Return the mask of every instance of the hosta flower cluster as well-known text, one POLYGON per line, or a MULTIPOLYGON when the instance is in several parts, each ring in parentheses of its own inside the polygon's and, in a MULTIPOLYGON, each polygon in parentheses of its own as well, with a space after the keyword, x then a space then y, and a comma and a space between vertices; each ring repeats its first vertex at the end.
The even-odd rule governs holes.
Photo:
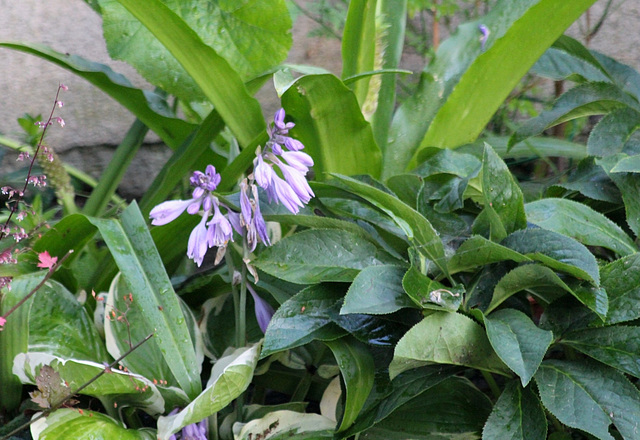
POLYGON ((306 175, 313 163, 312 157, 301 151, 304 147, 302 143, 288 135, 289 130, 295 125, 291 122, 285 123, 285 111, 281 109, 276 112, 273 123, 268 126, 269 140, 263 149, 258 149, 254 164, 254 172, 240 183, 240 213, 236 212, 219 200, 214 193, 220 182, 221 178, 213 165, 207 165, 205 172, 195 171, 189 181, 193 187, 192 198, 185 200, 175 200, 162 203, 151 210, 152 225, 164 225, 176 219, 186 210, 189 214, 202 216, 201 220, 191 233, 188 244, 187 255, 200 266, 208 249, 217 247, 216 263, 223 257, 229 241, 233 241, 233 230, 246 237, 249 249, 253 251, 259 242, 270 245, 266 223, 260 210, 258 186, 265 190, 270 202, 281 203, 295 215, 314 195, 306 179, 306 175), (274 167, 281 172, 281 177, 274 167))

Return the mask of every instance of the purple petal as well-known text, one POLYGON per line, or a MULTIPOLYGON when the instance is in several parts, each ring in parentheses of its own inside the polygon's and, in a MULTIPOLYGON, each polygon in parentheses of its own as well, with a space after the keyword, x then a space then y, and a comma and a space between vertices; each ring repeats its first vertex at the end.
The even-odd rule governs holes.
POLYGON ((281 109, 277 110, 274 116, 274 123, 275 127, 281 130, 286 128, 285 127, 284 120, 285 116, 285 112, 283 108, 279 108, 281 109))
POLYGON ((294 191, 289 184, 282 179, 276 175, 274 175, 273 182, 275 189, 275 193, 278 201, 282 203, 291 213, 297 214, 300 207, 304 206, 294 191))
POLYGON ((283 152, 282 157, 291 166, 299 171, 304 173, 308 172, 308 167, 313 166, 314 164, 313 159, 307 154, 303 152, 299 151, 286 151, 288 152, 283 152))
POLYGON ((258 155, 254 161, 254 173, 255 179, 259 186, 266 189, 270 186, 272 181, 275 174, 270 164, 265 163, 262 156, 258 155))
POLYGON ((220 211, 218 206, 214 205, 215 212, 213 218, 208 224, 209 228, 207 232, 207 241, 210 247, 215 247, 224 246, 230 240, 232 240, 232 227, 229 221, 220 211))
POLYGON ((258 296, 252 287, 247 283, 247 287, 253 298, 254 302, 254 309, 258 324, 262 332, 265 333, 270 321, 274 314, 274 310, 270 304, 258 296))
POLYGON ((252 188, 255 204, 254 221, 257 232, 260 239, 264 244, 268 246, 270 245, 270 241, 267 230, 266 223, 261 213, 259 201, 258 188, 254 185, 252 188))
POLYGON ((308 203, 311 198, 314 194, 309 185, 305 177, 301 172, 290 166, 281 163, 277 165, 281 169, 286 181, 290 186, 298 197, 303 203, 308 203))
POLYGON ((193 260, 200 268, 204 257, 208 248, 207 243, 207 233, 206 222, 209 213, 207 211, 202 217, 202 219, 198 225, 192 231, 189 238, 187 256, 193 260))
POLYGON ((240 221, 240 214, 230 210, 229 209, 227 214, 229 221, 233 228, 237 233, 241 235, 243 232, 243 228, 240 221))
POLYGON ((291 151, 298 151, 304 149, 304 145, 299 141, 295 139, 290 137, 286 137, 284 143, 287 149, 291 151))
POLYGON ((190 204, 194 202, 193 198, 188 200, 176 200, 164 202, 154 207, 149 214, 153 225, 164 225, 174 220, 180 216, 190 204))
POLYGON ((252 210, 251 203, 247 194, 247 182, 245 178, 241 183, 240 199, 241 211, 244 222, 247 226, 251 223, 252 215, 252 210))

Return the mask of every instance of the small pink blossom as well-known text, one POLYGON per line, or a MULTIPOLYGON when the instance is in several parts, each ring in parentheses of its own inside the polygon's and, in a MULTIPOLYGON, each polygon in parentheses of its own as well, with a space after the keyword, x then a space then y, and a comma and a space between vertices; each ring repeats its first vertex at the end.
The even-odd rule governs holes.
POLYGON ((36 267, 51 269, 56 263, 58 259, 57 257, 51 257, 47 250, 43 252, 38 254, 39 262, 36 267))
POLYGON ((0 317, 0 331, 1 331, 3 326, 5 325, 6 321, 6 319, 2 317, 0 317))

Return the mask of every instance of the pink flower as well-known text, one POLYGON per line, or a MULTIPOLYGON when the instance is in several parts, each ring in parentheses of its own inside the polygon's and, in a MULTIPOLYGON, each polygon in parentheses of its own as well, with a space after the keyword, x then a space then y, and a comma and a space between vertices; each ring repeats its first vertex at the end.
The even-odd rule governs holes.
POLYGON ((53 267, 56 263, 58 259, 57 257, 51 257, 47 250, 43 252, 38 254, 39 262, 36 267, 43 268, 52 269, 53 267))
POLYGON ((3 326, 5 325, 6 321, 6 319, 2 317, 0 317, 0 331, 1 331, 3 326))

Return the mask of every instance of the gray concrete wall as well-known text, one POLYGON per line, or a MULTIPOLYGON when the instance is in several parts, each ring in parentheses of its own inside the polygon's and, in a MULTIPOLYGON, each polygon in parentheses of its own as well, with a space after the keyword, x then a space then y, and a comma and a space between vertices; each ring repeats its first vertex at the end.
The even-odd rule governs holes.
MULTIPOLYGON (((108 162, 114 147, 120 142, 134 117, 103 93, 78 77, 65 70, 32 56, 0 48, 0 133, 15 137, 22 133, 15 120, 25 113, 44 114, 49 111, 59 82, 68 85, 69 91, 62 96, 65 106, 60 112, 67 124, 65 128, 53 127, 47 140, 66 160, 98 177, 108 162)), ((100 17, 81 0, 0 0, 0 41, 21 41, 42 43, 62 52, 77 54, 92 60, 108 64, 115 70, 126 75, 135 85, 144 86, 145 82, 128 64, 110 60, 103 40, 100 17)), ((613 56, 640 70, 639 34, 637 28, 640 23, 640 0, 617 0, 613 13, 601 31, 591 43, 591 47, 613 56)), ((314 23, 300 15, 293 30, 295 46, 292 50, 290 58, 292 62, 320 65, 338 73, 340 69, 339 41, 305 37, 314 23)), ((139 194, 170 152, 162 146, 154 145, 158 139, 151 134, 146 140, 150 145, 145 147, 133 165, 136 171, 129 174, 126 195, 139 194)), ((277 105, 275 94, 268 86, 258 96, 265 104, 265 114, 269 116, 277 105)), ((406 67, 416 70, 421 68, 419 57, 408 56, 406 67)), ((607 0, 599 0, 593 8, 591 17, 595 21, 607 0)), ((575 25, 571 32, 577 37, 580 33, 580 25, 575 25)))

